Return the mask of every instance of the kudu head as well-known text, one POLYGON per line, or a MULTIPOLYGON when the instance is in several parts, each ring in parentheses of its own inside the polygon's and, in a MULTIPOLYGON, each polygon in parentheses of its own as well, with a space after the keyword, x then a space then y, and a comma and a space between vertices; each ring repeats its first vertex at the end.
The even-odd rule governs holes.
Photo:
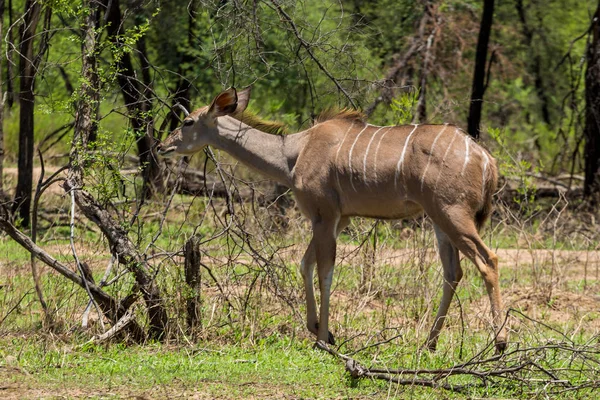
POLYGON ((209 106, 202 107, 185 116, 182 126, 173 131, 157 148, 157 153, 165 158, 176 154, 187 155, 193 154, 201 150, 209 144, 209 137, 216 135, 218 123, 217 119, 223 116, 240 113, 246 109, 250 97, 251 87, 238 91, 234 88, 230 88, 217 95, 209 106))

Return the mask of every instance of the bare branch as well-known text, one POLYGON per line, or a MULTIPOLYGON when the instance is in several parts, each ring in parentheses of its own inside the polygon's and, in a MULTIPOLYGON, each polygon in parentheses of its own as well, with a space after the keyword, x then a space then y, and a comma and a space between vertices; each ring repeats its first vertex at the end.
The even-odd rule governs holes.
POLYGON ((290 27, 293 33, 302 47, 303 47, 310 57, 317 65, 322 72, 333 82, 340 92, 346 97, 353 108, 357 108, 357 105, 349 94, 340 83, 325 67, 315 55, 310 44, 302 37, 294 21, 282 8, 276 0, 270 0, 274 7, 284 20, 290 27))

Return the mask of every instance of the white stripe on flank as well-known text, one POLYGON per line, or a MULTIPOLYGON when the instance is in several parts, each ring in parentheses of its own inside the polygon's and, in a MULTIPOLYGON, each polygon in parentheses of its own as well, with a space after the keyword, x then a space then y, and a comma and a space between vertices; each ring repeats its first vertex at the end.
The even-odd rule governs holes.
POLYGON ((368 157, 369 150, 374 139, 378 132, 382 130, 385 127, 379 127, 374 133, 371 138, 366 149, 365 154, 363 160, 363 178, 364 184, 368 186, 367 180, 366 169, 367 155, 368 157))
POLYGON ((368 124, 358 133, 349 151, 349 156, 348 154, 349 159, 348 162, 349 166, 350 182, 352 187, 355 192, 357 191, 355 187, 353 182, 352 161, 352 153, 355 146, 359 138, 362 134, 367 128, 368 124))
POLYGON ((345 141, 348 134, 353 127, 354 123, 354 121, 353 120, 350 126, 346 132, 343 139, 340 144, 336 153, 335 162, 334 161, 334 166, 336 173, 336 178, 339 190, 340 190, 340 195, 342 190, 342 189, 339 178, 338 165, 337 161, 338 161, 339 154, 342 146, 345 141))
POLYGON ((413 130, 411 131, 406 140, 399 160, 396 167, 396 171, 395 175, 394 184, 395 188, 397 188, 397 179, 400 173, 403 168, 403 163, 408 145, 411 137, 416 130, 419 125, 417 124, 413 124, 414 126, 413 130))
POLYGON ((444 162, 453 143, 459 131, 458 127, 454 132, 454 134, 448 146, 447 147, 445 152, 440 166, 440 170, 434 187, 434 192, 437 188, 437 185, 444 169, 444 162))
POLYGON ((482 199, 484 198, 485 194, 485 183, 487 166, 489 161, 489 159, 485 150, 482 150, 482 153, 484 157, 483 171, 482 178, 482 199))
POLYGON ((380 144, 381 146, 382 141, 385 136, 393 127, 392 125, 387 131, 382 134, 379 140, 378 144, 376 148, 375 155, 373 171, 374 173, 375 181, 377 181, 377 157, 379 150, 380 144))
POLYGON ((445 124, 441 131, 438 133, 433 142, 432 145, 430 152, 429 158, 421 178, 421 192, 423 191, 424 181, 427 172, 430 164, 431 158, 432 158, 436 143, 439 138, 446 129, 448 125, 449 124, 445 124))
POLYGON ((365 124, 370 127, 379 128, 392 128, 396 125, 381 126, 375 125, 369 123, 365 124))
POLYGON ((465 134, 465 144, 466 148, 465 153, 465 158, 461 172, 461 176, 463 176, 467 165, 469 161, 469 143, 471 139, 467 136, 465 134))

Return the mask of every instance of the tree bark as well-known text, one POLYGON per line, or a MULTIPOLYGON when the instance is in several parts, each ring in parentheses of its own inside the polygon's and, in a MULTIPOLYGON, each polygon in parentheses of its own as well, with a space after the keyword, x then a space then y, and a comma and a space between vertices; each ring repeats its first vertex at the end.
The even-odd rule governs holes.
MULTIPOLYGON (((143 179, 142 197, 147 198, 155 191, 163 192, 163 186, 161 170, 157 157, 153 150, 154 138, 149 136, 146 127, 148 122, 144 119, 143 112, 144 107, 150 109, 149 105, 143 106, 149 101, 143 97, 144 91, 140 88, 136 79, 130 53, 125 51, 117 62, 118 73, 117 78, 129 115, 131 125, 136 135, 138 152, 143 179)), ((121 34, 122 21, 119 0, 105 0, 107 28, 109 40, 116 46, 121 48, 122 44, 117 36, 121 34)))
POLYGON ((429 13, 425 12, 422 17, 419 23, 417 34, 412 38, 411 43, 405 53, 397 60, 392 68, 390 68, 386 76, 383 80, 383 84, 380 95, 376 97, 372 104, 365 108, 364 112, 367 117, 371 116, 375 111, 379 104, 384 103, 389 105, 395 94, 395 89, 401 80, 402 76, 407 75, 406 68, 410 60, 416 55, 423 44, 424 33, 430 17, 429 13))
POLYGON ((184 247, 185 261, 184 265, 185 275, 185 280, 190 289, 190 294, 187 298, 187 323, 191 333, 196 328, 201 326, 201 282, 200 263, 201 259, 200 244, 200 236, 192 236, 186 243, 184 247))
MULTIPOLYGON (((187 110, 191 112, 191 95, 190 90, 192 86, 190 81, 187 77, 190 71, 190 67, 182 68, 182 66, 189 66, 193 64, 194 58, 186 51, 181 52, 177 55, 182 58, 178 68, 179 79, 174 92, 172 106, 178 103, 182 105, 187 110)), ((194 45, 194 37, 193 32, 196 22, 195 16, 196 12, 197 2, 193 1, 189 3, 188 18, 188 30, 187 34, 188 44, 188 48, 192 48, 194 45)), ((169 127, 171 132, 181 124, 179 116, 181 115, 181 110, 172 107, 171 113, 169 114, 170 122, 169 127)))
POLYGON ((438 22, 437 9, 434 9, 434 6, 430 4, 426 4, 425 9, 425 13, 429 16, 427 19, 432 22, 433 26, 423 48, 422 63, 420 81, 420 88, 419 97, 417 105, 417 111, 415 116, 416 122, 421 123, 427 122, 427 82, 432 62, 432 49, 438 29, 438 22))
POLYGON ((591 197, 594 204, 599 203, 600 189, 600 20, 600 0, 598 6, 594 15, 591 30, 591 42, 588 47, 587 56, 587 64, 585 76, 585 97, 586 101, 584 134, 585 138, 584 152, 585 164, 584 195, 589 198, 591 197))
POLYGON ((25 10, 19 50, 20 93, 19 98, 20 110, 18 170, 18 176, 12 213, 20 217, 23 226, 30 226, 30 214, 33 170, 34 142, 34 88, 36 71, 33 52, 36 29, 40 18, 42 5, 35 0, 27 0, 25 4, 25 10))
MULTIPOLYGON (((0 202, 2 202, 4 196, 3 183, 3 166, 5 150, 4 143, 4 131, 3 127, 4 117, 4 103, 5 95, 2 89, 3 86, 2 81, 2 62, 5 57, 0 57, 0 202)), ((0 38, 3 37, 3 22, 5 7, 5 0, 0 0, 0 38)), ((0 53, 3 53, 2 47, 2 43, 0 43, 0 53)))
POLYGON ((484 93, 486 88, 485 81, 488 47, 493 20, 494 6, 494 0, 484 0, 483 10, 475 58, 475 65, 472 88, 470 107, 468 118, 468 133, 474 138, 479 138, 480 130, 480 125, 484 93))

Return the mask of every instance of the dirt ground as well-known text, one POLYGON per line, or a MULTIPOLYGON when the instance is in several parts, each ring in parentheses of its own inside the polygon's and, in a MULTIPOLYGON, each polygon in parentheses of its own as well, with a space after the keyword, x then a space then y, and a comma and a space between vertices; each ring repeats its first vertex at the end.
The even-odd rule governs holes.
MULTIPOLYGON (((3 171, 5 175, 7 189, 16 186, 11 184, 11 180, 12 181, 16 182, 18 172, 18 168, 14 167, 4 167, 3 171)), ((64 195, 64 191, 60 185, 60 182, 56 182, 48 187, 48 189, 44 192, 48 194, 60 195, 64 195)), ((60 168, 53 166, 46 166, 44 172, 44 179, 48 178, 60 168)), ((33 176, 34 188, 37 184, 41 173, 41 167, 35 166, 33 169, 33 176)), ((63 171, 59 176, 66 177, 66 171, 63 171)))

